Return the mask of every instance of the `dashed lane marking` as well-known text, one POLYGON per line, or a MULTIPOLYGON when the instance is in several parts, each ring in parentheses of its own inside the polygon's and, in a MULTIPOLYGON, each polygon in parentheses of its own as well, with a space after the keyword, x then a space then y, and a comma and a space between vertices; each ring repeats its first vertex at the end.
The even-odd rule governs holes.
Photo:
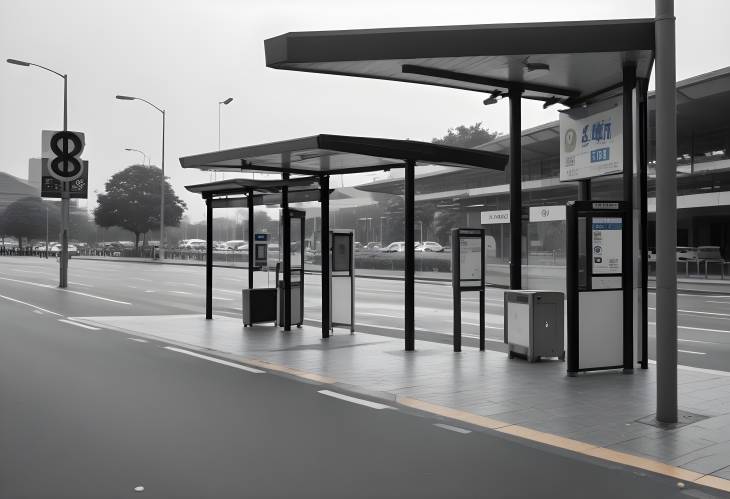
MULTIPOLYGON (((730 333, 730 330, 726 330, 712 329, 696 327, 684 326, 678 325, 677 328, 680 329, 711 332, 722 333, 730 333)), ((650 325, 656 326, 656 322, 648 322, 649 326, 650 325)))
POLYGON ((174 347, 166 346, 162 348, 183 354, 198 358, 212 362, 241 370, 252 373, 259 374, 265 373, 265 371, 249 367, 239 364, 208 356, 196 353, 188 350, 181 349, 174 347))
POLYGON ((700 355, 707 355, 705 354, 707 353, 703 352, 694 351, 686 350, 679 349, 676 351, 689 354, 700 355))
POLYGON ((392 409, 392 407, 387 405, 371 401, 350 396, 329 390, 321 390, 317 393, 352 403, 365 406, 370 408, 379 410, 386 409, 392 409))
POLYGON ((99 328, 80 323, 71 320, 63 319, 59 319, 59 323, 60 322, 75 326, 90 330, 95 330, 97 331, 101 329, 99 328))
POLYGON ((62 316, 63 314, 51 311, 36 305, 26 302, 9 297, 8 296, 0 295, 0 298, 27 306, 43 312, 48 313, 53 315, 62 316))
POLYGON ((183 291, 169 291, 170 293, 184 295, 191 295, 194 293, 183 291))
POLYGON ((148 343, 148 341, 144 339, 139 338, 129 337, 128 339, 132 341, 143 343, 148 343))
POLYGON ((471 430, 466 429, 446 424, 439 423, 435 423, 434 426, 447 430, 458 433, 463 434, 467 434, 471 433, 471 430))

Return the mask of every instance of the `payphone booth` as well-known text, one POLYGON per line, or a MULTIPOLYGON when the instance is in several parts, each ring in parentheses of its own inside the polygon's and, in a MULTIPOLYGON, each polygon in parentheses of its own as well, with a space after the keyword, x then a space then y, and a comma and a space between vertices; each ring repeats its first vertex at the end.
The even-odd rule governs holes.
POLYGON ((349 328, 350 332, 354 334, 355 312, 354 308, 355 286, 354 261, 354 234, 352 230, 332 229, 330 233, 330 300, 330 328, 339 327, 349 328))
POLYGON ((573 201, 567 204, 566 285, 567 303, 567 367, 569 377, 584 371, 624 368, 629 371, 633 365, 633 326, 631 317, 626 317, 625 310, 630 310, 632 294, 630 284, 631 260, 624 252, 624 238, 631 238, 626 232, 626 216, 625 203, 620 201, 573 201))
POLYGON ((256 233, 254 236, 253 248, 254 256, 253 260, 255 269, 264 269, 268 267, 268 233, 256 233))
POLYGON ((279 260, 276 266, 277 300, 277 325, 283 328, 285 315, 284 302, 284 269, 283 260, 285 251, 289 251, 290 259, 290 276, 291 290, 290 313, 291 323, 301 327, 303 321, 304 299, 304 253, 305 231, 305 211, 289 209, 290 225, 290 247, 285 249, 283 241, 283 210, 280 217, 279 260))

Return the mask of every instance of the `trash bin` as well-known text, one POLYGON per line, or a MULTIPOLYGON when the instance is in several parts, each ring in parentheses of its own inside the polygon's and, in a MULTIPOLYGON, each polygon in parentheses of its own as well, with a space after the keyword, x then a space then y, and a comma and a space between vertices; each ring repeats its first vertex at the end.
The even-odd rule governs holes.
POLYGON ((275 322, 277 318, 276 311, 277 292, 276 288, 260 288, 256 289, 242 289, 242 318, 244 326, 250 326, 253 324, 264 322, 275 322))
POLYGON ((530 362, 534 362, 543 357, 556 357, 562 361, 565 360, 564 333, 564 296, 562 292, 550 291, 521 290, 517 291, 504 291, 504 341, 508 346, 508 352, 510 359, 516 355, 525 358, 530 362))

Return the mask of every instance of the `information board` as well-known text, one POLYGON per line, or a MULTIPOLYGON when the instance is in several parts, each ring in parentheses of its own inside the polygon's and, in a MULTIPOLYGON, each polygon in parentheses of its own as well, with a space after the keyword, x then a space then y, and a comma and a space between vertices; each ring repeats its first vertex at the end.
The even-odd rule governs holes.
MULTIPOLYGON (((48 158, 43 158, 41 169, 41 197, 46 198, 62 198, 63 183, 51 175, 48 169, 48 158)), ((83 171, 82 175, 69 183, 70 198, 87 199, 88 195, 88 162, 83 160, 83 171)))
POLYGON ((622 219, 617 217, 594 217, 592 220, 592 273, 601 275, 610 274, 620 274, 622 271, 622 219))
POLYGON ((623 172, 622 109, 622 98, 618 97, 586 108, 578 108, 574 111, 565 111, 560 114, 560 181, 570 181, 623 172))
POLYGON ((482 268, 483 263, 481 257, 481 238, 475 237, 461 237, 459 240, 459 264, 460 274, 459 276, 462 286, 473 286, 477 285, 481 282, 482 268))

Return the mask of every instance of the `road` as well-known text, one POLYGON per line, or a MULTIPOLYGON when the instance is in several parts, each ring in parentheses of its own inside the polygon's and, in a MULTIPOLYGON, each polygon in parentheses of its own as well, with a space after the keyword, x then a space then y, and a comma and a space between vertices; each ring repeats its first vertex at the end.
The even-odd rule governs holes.
MULTIPOLYGON (((201 311, 201 295, 195 287, 202 274, 200 269, 167 266, 71 261, 70 291, 55 289, 54 263, 16 258, 0 262, 0 401, 0 498, 117 498, 134 496, 163 498, 290 497, 513 497, 614 498, 729 497, 689 483, 680 489, 675 479, 638 471, 417 412, 398 405, 329 387, 296 381, 274 373, 230 363, 221 364, 214 356, 197 357, 182 349, 115 331, 87 328, 67 318, 77 315, 171 314, 201 311)), ((235 311, 234 283, 219 286, 216 290, 218 308, 235 311)))
MULTIPOLYGON (((204 268, 196 266, 166 265, 72 259, 69 277, 71 294, 79 292, 106 297, 131 304, 123 306, 104 300, 88 298, 95 307, 93 315, 114 315, 130 306, 140 315, 150 314, 202 312, 204 305, 204 268)), ((678 298, 679 314, 679 361, 683 366, 730 371, 730 295, 680 294, 678 298)), ((358 330, 402 338, 403 316, 403 282, 395 280, 357 278, 356 283, 356 318, 358 330)), ((416 283, 416 341, 451 342, 452 320, 452 301, 450 285, 443 283, 420 283, 416 283)), ((47 260, 30 257, 0 257, 0 289, 14 289, 23 296, 40 286, 57 286, 58 265, 53 259, 47 260)), ((223 315, 241 316, 240 289, 247 286, 247 273, 244 269, 214 268, 214 311, 223 315)), ((503 352, 503 289, 487 288, 485 304, 487 348, 503 352)), ((305 279, 305 320, 317 325, 321 319, 320 296, 320 276, 306 274, 305 279)), ((478 298, 465 293, 462 312, 464 344, 475 346, 478 333, 478 298)), ((654 360, 656 311, 654 293, 649 293, 649 357, 654 360)), ((274 286, 274 272, 256 274, 256 286, 274 286)), ((86 310, 79 310, 78 315, 89 315, 86 310)))

